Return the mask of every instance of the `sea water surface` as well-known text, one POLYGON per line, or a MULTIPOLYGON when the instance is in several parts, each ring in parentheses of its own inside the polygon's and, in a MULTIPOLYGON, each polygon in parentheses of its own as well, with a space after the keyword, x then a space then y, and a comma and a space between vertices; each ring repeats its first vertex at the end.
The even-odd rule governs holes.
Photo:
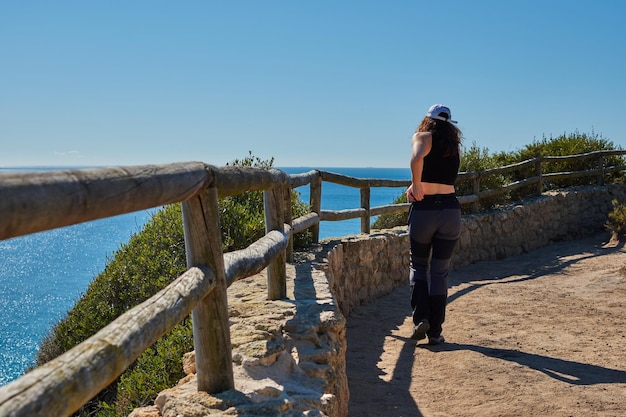
MULTIPOLYGON (((86 290, 89 284, 104 268, 107 261, 122 244, 128 242, 133 233, 139 232, 157 208, 113 217, 0 241, 0 386, 20 377, 33 364, 39 345, 54 324, 60 320, 86 290)), ((322 209, 329 210, 353 209, 360 207, 360 193, 358 189, 324 182, 322 186, 322 209)), ((395 179, 410 180, 410 169, 394 168, 319 168, 328 171, 359 178, 395 179)), ((339 237, 360 232, 360 218, 335 222, 321 222, 320 227, 320 238, 339 237)), ((404 192, 403 188, 376 187, 371 189, 371 207, 389 204, 404 192)), ((309 203, 309 186, 304 186, 297 189, 303 202, 309 203)), ((281 168, 290 174, 307 172, 314 168, 301 167, 295 168, 281 168)))

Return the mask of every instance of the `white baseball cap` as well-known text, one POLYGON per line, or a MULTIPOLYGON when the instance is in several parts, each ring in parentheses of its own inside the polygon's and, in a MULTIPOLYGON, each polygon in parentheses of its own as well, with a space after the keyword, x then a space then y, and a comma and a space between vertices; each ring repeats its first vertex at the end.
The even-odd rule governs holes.
POLYGON ((435 104, 430 107, 426 115, 428 117, 439 120, 445 121, 456 124, 458 122, 451 119, 451 112, 449 108, 441 104, 435 104))

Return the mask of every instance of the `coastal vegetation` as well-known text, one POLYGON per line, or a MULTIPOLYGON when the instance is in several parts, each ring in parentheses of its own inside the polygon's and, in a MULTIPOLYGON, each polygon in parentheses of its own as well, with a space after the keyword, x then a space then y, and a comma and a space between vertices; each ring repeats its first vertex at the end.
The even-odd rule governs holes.
MULTIPOLYGON (((186 270, 185 246, 180 204, 164 207, 155 213, 143 229, 132 236, 128 243, 121 245, 107 264, 103 272, 97 276, 66 316, 53 327, 41 345, 36 364, 41 365, 82 342, 124 312, 153 295, 186 270)), ((183 377, 182 355, 194 349, 190 316, 153 345, 124 374, 77 413, 82 416, 125 416, 134 408, 152 403, 159 392, 174 385, 183 377)), ((474 143, 463 149, 461 171, 478 171, 518 162, 537 156, 555 156, 615 149, 613 143, 595 134, 581 134, 576 132, 553 138, 543 138, 518 151, 492 154, 474 143)), ((225 252, 244 248, 264 235, 263 197, 260 191, 220 199, 219 204, 223 248, 225 252)), ((372 228, 385 228, 406 224, 406 213, 378 216, 372 228)), ((232 161, 232 165, 270 169, 274 159, 262 160, 250 153, 244 159, 232 161)), ((483 202, 485 210, 509 202, 514 198, 523 197, 525 191, 521 190, 483 202)), ((299 199, 299 194, 293 190, 291 197, 294 216, 300 216, 308 212, 309 207, 299 199)), ((294 248, 305 248, 312 243, 311 233, 299 233, 294 239, 294 248)), ((484 186, 495 188, 516 179, 512 177, 492 176, 484 186)), ((585 179, 555 182, 554 186, 583 185, 585 179)), ((394 202, 407 202, 403 192, 394 202)), ((554 169, 588 169, 585 167, 555 167, 554 169)), ((612 181, 622 181, 621 175, 615 175, 612 181)))
POLYGON ((620 203, 617 199, 612 200, 613 209, 608 215, 607 221, 605 225, 606 229, 612 233, 612 240, 617 241, 623 240, 626 235, 626 206, 624 203, 620 203))

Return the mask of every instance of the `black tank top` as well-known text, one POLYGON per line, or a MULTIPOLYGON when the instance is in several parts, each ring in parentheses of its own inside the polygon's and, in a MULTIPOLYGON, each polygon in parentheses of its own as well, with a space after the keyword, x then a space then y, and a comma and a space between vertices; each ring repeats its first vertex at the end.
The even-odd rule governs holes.
POLYGON ((434 135, 433 134, 431 150, 424 159, 422 175, 422 182, 445 184, 450 185, 454 185, 457 177, 460 164, 460 158, 458 154, 446 156, 449 152, 446 152, 444 141, 434 135))

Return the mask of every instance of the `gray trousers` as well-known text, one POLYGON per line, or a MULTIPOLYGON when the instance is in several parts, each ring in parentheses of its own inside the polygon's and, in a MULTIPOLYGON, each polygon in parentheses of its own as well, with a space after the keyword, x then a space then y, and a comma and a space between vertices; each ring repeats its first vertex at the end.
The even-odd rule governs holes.
POLYGON ((429 320, 434 328, 435 334, 443 321, 445 313, 445 301, 448 289, 448 276, 452 254, 460 235, 461 227, 461 212, 460 205, 454 194, 426 195, 424 200, 412 204, 409 215, 409 232, 411 244, 410 251, 410 266, 411 306, 413 310, 413 319, 416 324, 423 319, 429 320), (436 310, 440 310, 443 298, 443 311, 430 311, 433 303, 437 305, 436 310))

